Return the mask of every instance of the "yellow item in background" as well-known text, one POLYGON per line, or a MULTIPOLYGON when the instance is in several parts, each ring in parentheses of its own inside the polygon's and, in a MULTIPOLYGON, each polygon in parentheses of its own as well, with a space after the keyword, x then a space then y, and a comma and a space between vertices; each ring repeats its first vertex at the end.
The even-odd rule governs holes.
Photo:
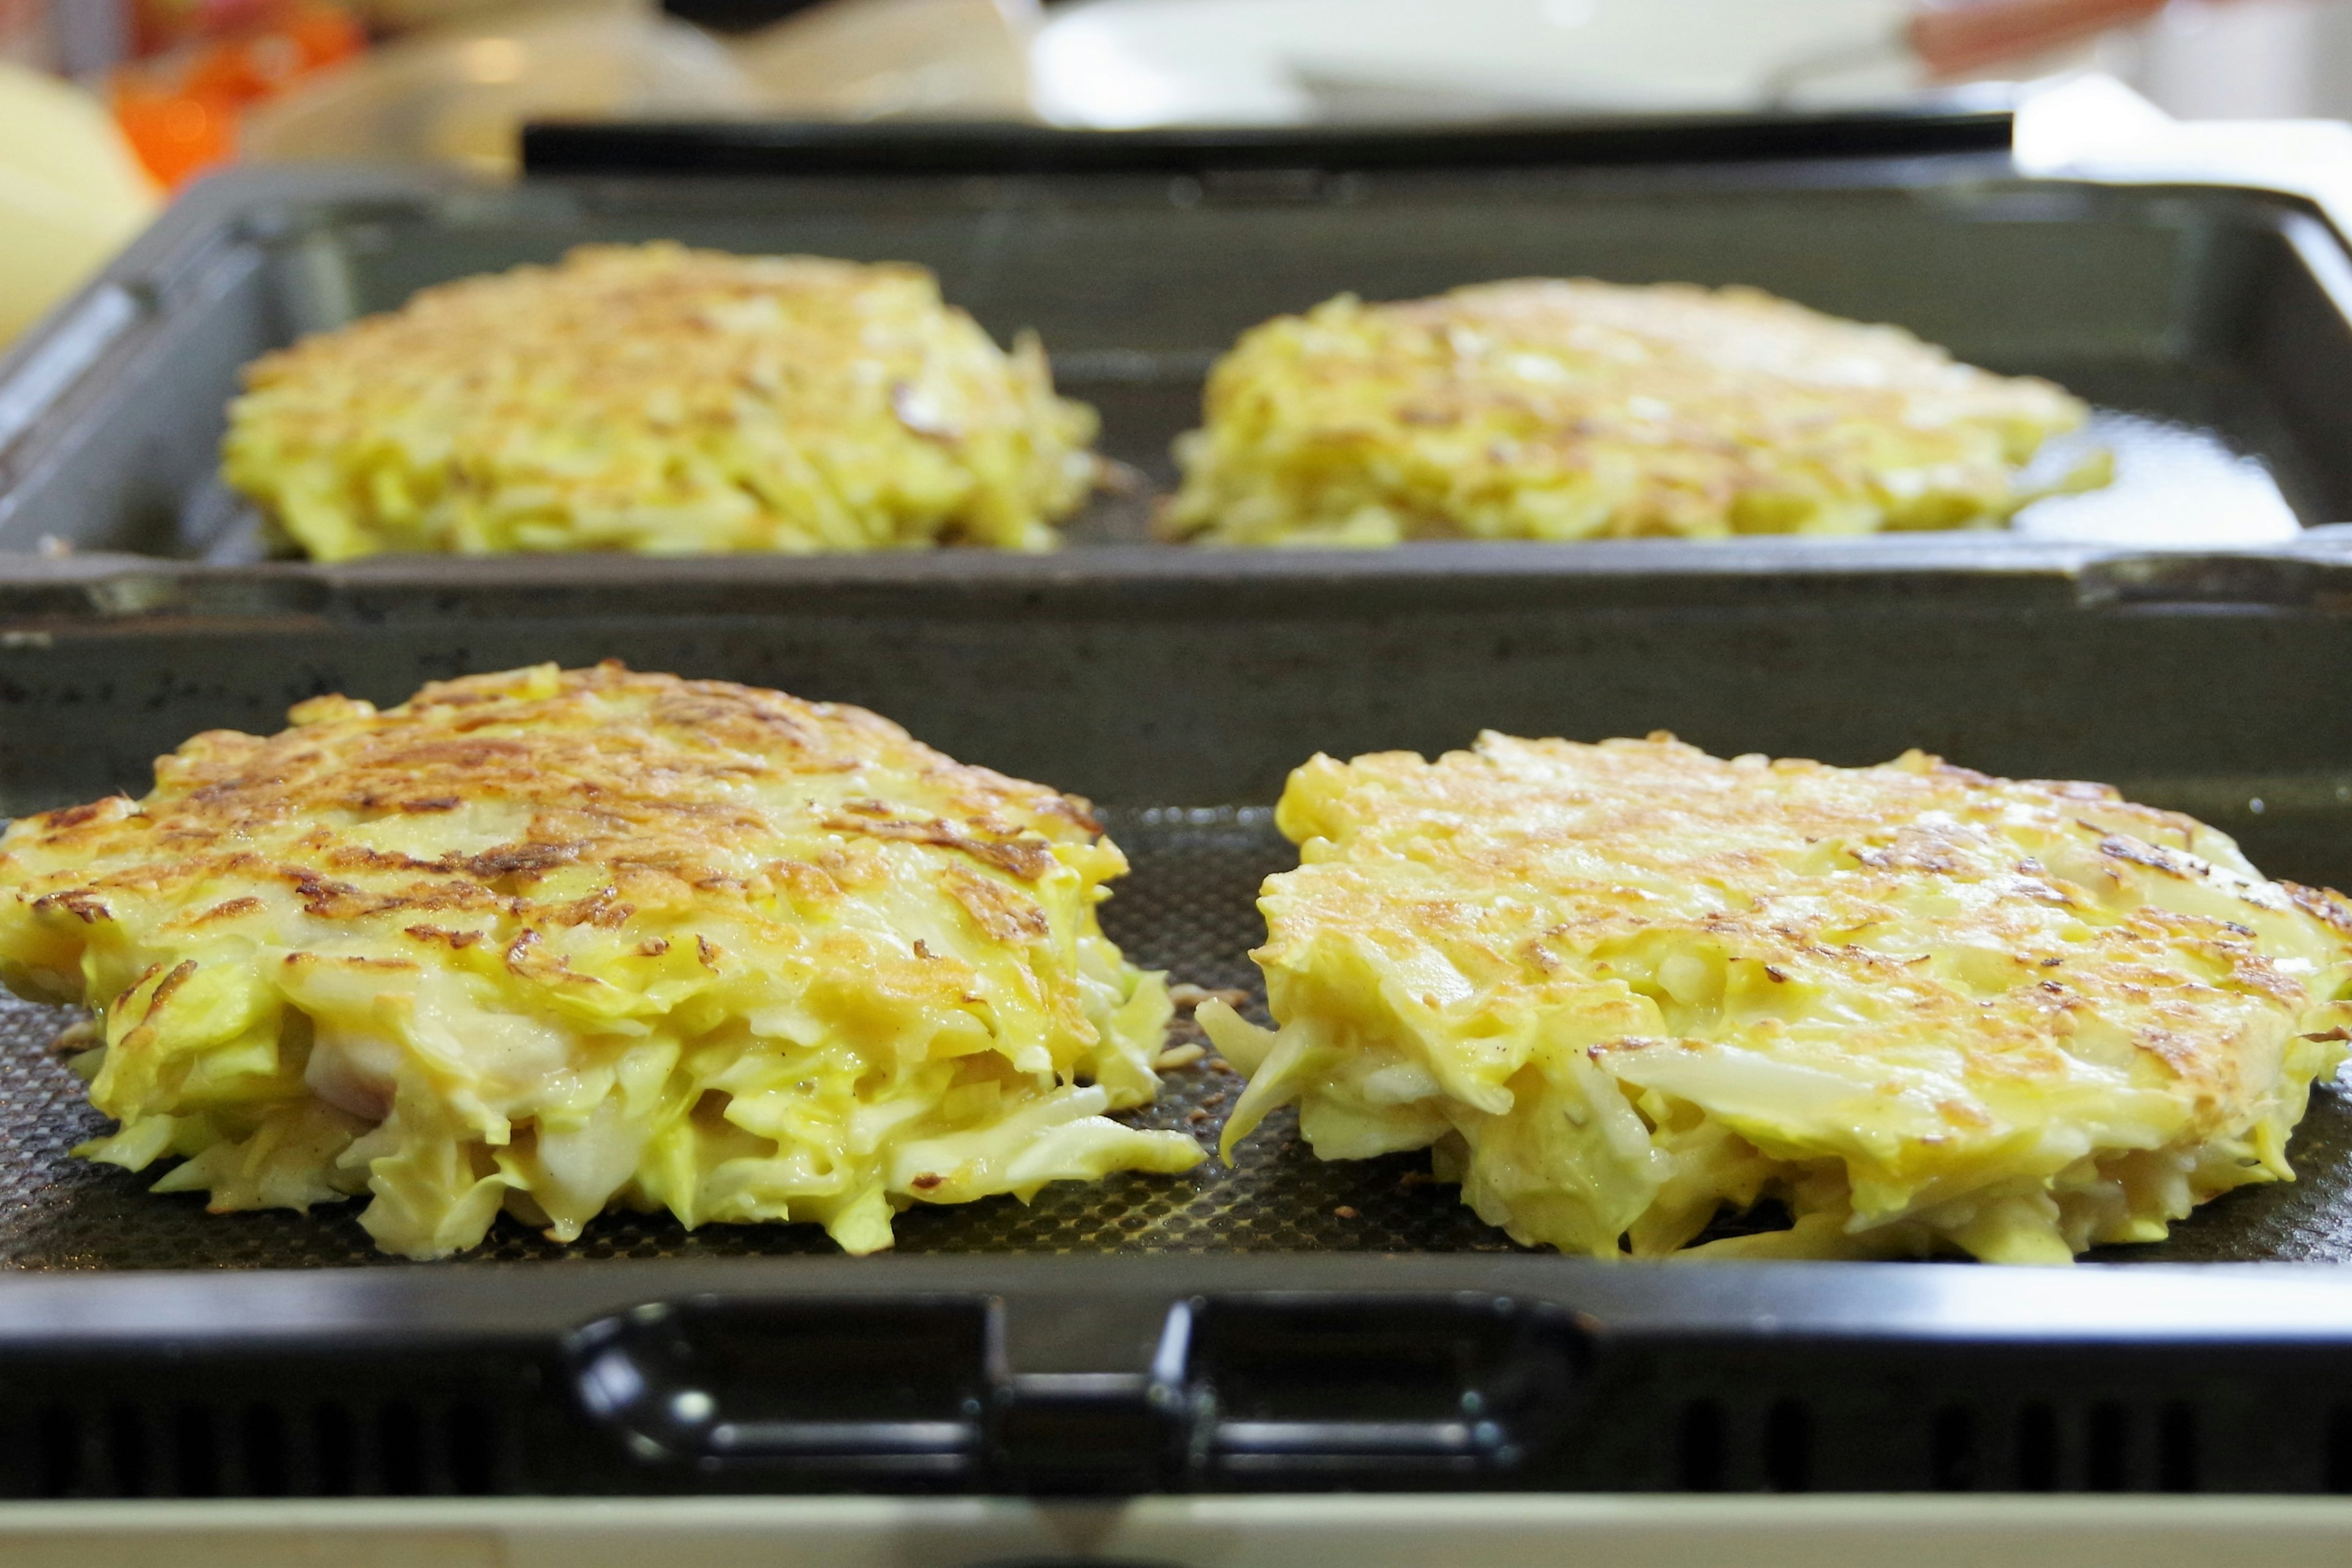
POLYGON ((100 267, 143 226, 156 207, 157 195, 105 110, 86 93, 28 68, 0 61, 0 346, 13 339, 100 267))

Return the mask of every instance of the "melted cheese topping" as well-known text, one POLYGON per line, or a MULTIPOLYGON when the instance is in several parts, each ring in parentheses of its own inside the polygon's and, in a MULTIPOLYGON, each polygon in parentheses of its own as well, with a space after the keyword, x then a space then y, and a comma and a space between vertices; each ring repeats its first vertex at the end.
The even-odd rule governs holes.
POLYGON ((568 1241, 606 1206, 671 1210, 682 1222, 817 1221, 853 1253, 888 1247, 892 1214, 911 1201, 958 1202, 1125 1169, 1181 1171, 1202 1157, 1190 1137, 1130 1129, 1102 1113, 1150 1100, 1170 1005, 1161 975, 1136 971, 1100 932, 1094 908, 1126 864, 1078 801, 943 757, 869 712, 721 682, 635 674, 614 665, 568 673, 549 666, 433 685, 388 712, 335 696, 301 704, 283 734, 203 733, 158 763, 155 790, 18 820, 0 841, 0 977, 22 994, 98 1008, 105 1041, 87 1060, 92 1101, 121 1127, 79 1152, 134 1170, 180 1156, 157 1190, 207 1192, 215 1211, 373 1196, 361 1220, 386 1250, 425 1258, 476 1245, 501 1209, 568 1241))
POLYGON ((1094 479, 1092 410, 1055 396, 1043 350, 1024 335, 1008 357, 968 314, 942 304, 933 275, 909 264, 863 265, 808 257, 746 258, 659 245, 577 248, 557 268, 527 267, 424 290, 401 310, 310 338, 249 365, 225 443, 225 474, 313 558, 337 560, 381 552, 630 551, 653 553, 860 551, 955 542, 1024 550, 1048 549, 1094 479))
POLYGON ((1894 327, 1849 323, 1751 289, 1529 279, 1465 288, 1433 299, 1368 306, 1349 295, 1252 329, 1211 372, 1203 426, 1178 445, 1185 481, 1163 520, 1165 532, 1217 543, 1378 545, 1435 538, 1562 540, 1650 535, 1835 534, 1997 524, 2031 499, 2015 472, 2048 437, 2083 423, 2085 406, 2048 382, 1989 374, 1894 327))
POLYGON ((1277 1104, 1299 1101, 1304 1133, 1326 1159, 1428 1147, 1478 1214, 1518 1240, 1603 1258, 1675 1252, 1724 1212, 1778 1198, 1794 1227, 1707 1243, 1705 1253, 1818 1257, 1966 1253, 1995 1261, 2063 1261, 2093 1243, 2158 1240, 2190 1206, 2242 1184, 2292 1178, 2284 1150, 2315 1078, 2338 1066, 2352 1016, 2352 912, 2336 895, 2263 879, 2225 836, 2188 817, 2128 804, 2105 786, 1993 780, 1914 752, 1887 765, 1853 770, 1752 756, 1720 761, 1664 736, 1590 745, 1486 735, 1468 752, 1318 758, 1293 773, 1276 815, 1303 863, 1264 886, 1271 1035, 1212 1003, 1201 1021, 1252 1082, 1225 1130, 1227 1152, 1277 1104))

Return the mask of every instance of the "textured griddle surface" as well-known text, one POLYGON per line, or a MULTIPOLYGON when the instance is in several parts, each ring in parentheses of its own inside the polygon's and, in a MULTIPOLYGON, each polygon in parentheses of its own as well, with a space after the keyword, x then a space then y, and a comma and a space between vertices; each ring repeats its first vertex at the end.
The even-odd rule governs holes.
MULTIPOLYGON (((1242 1146, 1236 1170, 1210 1163, 1178 1177, 1120 1175, 1097 1185, 1057 1184, 1026 1206, 1009 1199, 912 1210, 897 1223, 900 1252, 1508 1251, 1512 1245, 1458 1205, 1454 1188, 1429 1182, 1422 1155, 1335 1164, 1313 1159, 1286 1111, 1242 1146)), ((105 1125, 47 1046, 69 1014, 0 1000, 0 1266, 36 1269, 307 1267, 385 1262, 353 1220, 356 1205, 320 1208, 306 1215, 278 1212, 206 1215, 197 1196, 150 1194, 142 1177, 75 1160, 68 1151, 105 1125)), ((1259 880, 1297 862, 1263 810, 1110 812, 1110 829, 1135 866, 1105 910, 1104 925, 1138 963, 1203 986, 1258 989, 1247 952, 1264 934, 1254 903, 1259 880)), ((2352 1260, 2352 1100, 2332 1088, 2320 1092, 2291 1150, 2300 1183, 2240 1190, 2199 1212, 2160 1247, 2107 1249, 2114 1260, 2352 1260)), ((817 1226, 711 1226, 688 1234, 668 1217, 614 1215, 594 1222, 573 1247, 562 1247, 504 1218, 475 1258, 723 1257, 835 1252, 817 1226)), ((1211 1148, 1241 1080, 1202 1065, 1171 1073, 1162 1100, 1139 1116, 1147 1124, 1188 1129, 1211 1148)), ((1244 1010, 1265 1021, 1260 1001, 1244 1010)))

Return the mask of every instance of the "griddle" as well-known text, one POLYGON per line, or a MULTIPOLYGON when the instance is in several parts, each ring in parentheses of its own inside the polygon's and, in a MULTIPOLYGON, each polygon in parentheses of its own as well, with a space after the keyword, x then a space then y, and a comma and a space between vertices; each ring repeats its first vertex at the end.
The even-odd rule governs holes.
MULTIPOLYGON (((2219 1199, 2159 1247, 2110 1250, 2067 1272, 1923 1265, 1612 1265, 1517 1249, 1476 1222, 1416 1158, 1318 1163, 1278 1118, 1223 1168, 908 1213, 897 1256, 841 1258, 814 1231, 606 1217, 565 1249, 504 1221, 478 1255, 431 1265, 375 1258, 346 1209, 217 1216, 66 1154, 98 1125, 46 1047, 62 1016, 13 1008, 0 1062, 0 1493, 26 1497, 912 1490, 1075 1495, 1349 1488, 1621 1490, 2352 1490, 2352 1114, 2325 1089, 2291 1150, 2304 1180, 2219 1199)), ((2223 826, 2273 874, 2343 886, 2352 864, 2352 552, 2319 538, 2289 555, 2112 557, 1869 571, 1829 550, 1702 575, 1622 560, 1612 575, 1564 581, 1533 551, 1460 549, 1438 576, 1387 555, 1262 561, 1177 552, 1061 572, 746 583, 720 563, 653 563, 625 593, 590 573, 565 588, 519 581, 500 601, 346 574, 279 603, 285 579, 245 579, 247 597, 100 609, 60 589, 0 625, 0 806, 18 812, 148 785, 147 759, 201 727, 273 728, 289 702, 328 689, 388 701, 455 671, 603 658, 866 703, 960 756, 1091 795, 1136 864, 1105 916, 1136 958, 1208 987, 1251 986, 1256 881, 1290 862, 1266 809, 1287 770, 1314 752, 1462 745, 1478 727, 1591 737, 1668 728, 1706 747, 1868 763, 1917 743, 2000 773, 2102 778, 2223 826)), ((1238 1082, 1194 1067, 1146 1117, 1211 1139, 1238 1082)))
MULTIPOLYGON (((990 145, 914 132, 746 139, 728 159, 634 167, 583 142, 519 187, 350 169, 236 173, 206 184, 0 366, 0 814, 147 789, 152 759, 202 728, 274 731, 290 703, 326 690, 396 702, 426 679, 598 658, 866 704, 955 755, 1091 795, 1135 863, 1105 921, 1135 958, 1201 985, 1252 989, 1255 883, 1291 861, 1267 815, 1286 772, 1313 752, 1465 745, 1480 727, 1589 739, 1667 728, 1706 748, 1874 763, 1916 744, 2001 774, 2097 778, 2214 821, 2274 876, 2352 886, 2352 351, 2342 241, 2316 208, 2260 190, 2021 179, 1981 124, 1914 123, 1887 137, 1845 122, 1824 139, 1717 126, 1354 141, 1234 136, 990 145), (251 354, 446 279, 603 239, 655 238, 925 261, 997 333, 1034 325, 1147 491, 1090 513, 1063 553, 801 560, 386 559, 331 567, 281 561, 211 478, 222 403, 251 354), (1145 505, 1212 355, 1251 321, 1349 288, 1392 297, 1526 271, 1757 283, 1843 315, 1898 321, 1997 369, 2050 374, 2093 398, 2126 471, 2099 520, 1918 538, 1418 547, 1370 555, 1181 550, 1142 542, 1145 505)), ((2323 1088, 2291 1151, 2303 1180, 2217 1200, 2157 1247, 2110 1250, 2069 1271, 1922 1265, 1607 1264, 1523 1250, 1477 1223, 1417 1157, 1321 1163, 1277 1117, 1223 1168, 908 1213, 895 1256, 842 1258, 814 1231, 608 1216, 564 1249, 504 1220, 478 1254, 436 1265, 378 1258, 345 1209, 215 1216, 67 1152, 100 1125, 48 1047, 63 1015, 0 1008, 0 1496, 36 1499, 911 1491, 1074 1496, 1357 1489, 2352 1492, 2352 1107, 2323 1088)), ((1238 1080, 1194 1067, 1143 1118, 1212 1140, 1238 1080)))

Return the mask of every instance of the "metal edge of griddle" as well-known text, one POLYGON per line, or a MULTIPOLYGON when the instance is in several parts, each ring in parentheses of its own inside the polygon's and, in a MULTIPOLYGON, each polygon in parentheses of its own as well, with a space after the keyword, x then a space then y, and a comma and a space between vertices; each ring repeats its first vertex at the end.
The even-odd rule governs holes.
MULTIPOLYGON (((501 188, 478 176, 446 171, 360 164, 235 169, 195 179, 76 293, 70 294, 0 351, 0 386, 11 385, 28 365, 39 361, 60 332, 68 332, 88 300, 110 289, 131 292, 152 315, 168 305, 173 283, 217 245, 267 237, 271 231, 270 210, 297 203, 332 204, 341 209, 421 210, 472 194, 487 195, 501 188)), ((20 426, 0 431, 0 453, 24 431, 20 426)))
MULTIPOLYGON (((13 495, 36 484, 64 433, 86 418, 110 374, 134 373, 141 357, 230 268, 252 263, 259 247, 276 237, 277 216, 290 205, 331 204, 346 216, 373 208, 414 213, 443 208, 494 188, 477 177, 450 172, 356 165, 352 167, 238 170, 200 177, 84 284, 0 349, 0 524, 11 514, 13 495)), ((9 552, 0 552, 0 582, 14 577, 9 552)))
MULTIPOLYGON (((1980 530, 1945 534, 1749 540, 1419 544, 1386 552, 1216 550, 1092 543, 1038 557, 960 550, 859 557, 382 557, 335 565, 289 560, 235 565, 109 551, 54 557, 0 550, 0 623, 119 626, 128 619, 307 615, 363 621, 383 616, 558 615, 644 595, 789 596, 799 592, 951 596, 1090 585, 1145 595, 1205 584, 1302 592, 1334 584, 1414 592, 1441 578, 1475 586, 1542 576, 1564 595, 1664 593, 1701 603, 1764 581, 1772 594, 1816 591, 1846 600, 1870 594, 2032 594, 2094 604, 2159 600, 2289 604, 2339 600, 2332 580, 2350 553, 2337 539, 2315 537, 2240 547, 2101 546, 1980 530)), ((201 181, 95 279, 0 355, 0 523, 15 491, 37 484, 54 435, 87 414, 83 395, 106 375, 124 373, 224 267, 247 264, 307 205, 361 214, 465 213, 471 205, 530 200, 560 212, 608 182, 550 178, 518 191, 447 172, 292 166, 219 174, 201 181)), ((2189 177, 2180 189, 2242 189, 2272 204, 2329 301, 2352 323, 2352 246, 2319 199, 2249 175, 2244 184, 2189 177)), ((1977 184, 1989 176, 1982 158, 1929 159, 1825 174, 1829 182, 1931 188, 1955 176, 1977 184)), ((1791 183, 1791 165, 1691 165, 1692 171, 1738 186, 1791 183)), ((2019 177, 2002 158, 1998 178, 2024 186, 2102 187, 2101 178, 2019 177)), ((2123 183, 2157 196, 2170 186, 2145 177, 2123 183)))
POLYGON ((539 121, 523 126, 521 163, 528 176, 816 174, 914 175, 990 174, 1179 174, 1202 176, 1240 170, 1346 171, 1680 164, 2006 154, 2012 144, 2013 115, 2004 100, 1998 108, 1948 101, 1905 108, 1818 111, 1556 117, 1444 126, 1187 128, 1098 131, 1000 121, 845 124, 751 118, 719 120, 539 121))
MULTIPOLYGON (((1840 1340, 2105 1344, 2352 1344, 2352 1273, 2330 1265, 2284 1263, 2000 1267, 1965 1263, 1609 1262, 1549 1255, 1311 1254, 883 1256, 868 1258, 571 1261, 313 1269, 0 1273, 0 1355, 45 1347, 229 1346, 248 1342, 545 1339, 646 1302, 699 1297, 824 1301, 984 1296, 1004 1301, 1015 1317, 1014 1355, 1054 1358, 1052 1336, 1021 1337, 1020 1313, 1069 1308, 1072 1323, 1098 1308, 1155 1315, 1178 1301, 1219 1295, 1431 1298, 1474 1291, 1568 1311, 1596 1334, 1746 1335, 1792 1342, 1840 1340)), ((1060 1352, 1083 1357, 1103 1347, 1070 1345, 1060 1352)))
POLYGON ((2327 533, 2266 550, 2123 550, 2000 538, 1725 541, 1696 548, 1677 542, 1423 544, 1380 552, 1174 550, 1120 544, 1046 556, 955 551, 884 555, 632 558, 621 571, 605 556, 381 557, 328 566, 295 562, 230 567, 110 553, 0 559, 0 637, 21 642, 221 623, 299 620, 323 626, 577 618, 586 616, 683 617, 881 615, 979 618, 1046 611, 1079 619, 1158 611, 1213 620, 1539 604, 1557 609, 1830 607, 1895 614, 1923 605, 2086 611, 2175 606, 2337 613, 2352 608, 2352 539, 2327 533))

